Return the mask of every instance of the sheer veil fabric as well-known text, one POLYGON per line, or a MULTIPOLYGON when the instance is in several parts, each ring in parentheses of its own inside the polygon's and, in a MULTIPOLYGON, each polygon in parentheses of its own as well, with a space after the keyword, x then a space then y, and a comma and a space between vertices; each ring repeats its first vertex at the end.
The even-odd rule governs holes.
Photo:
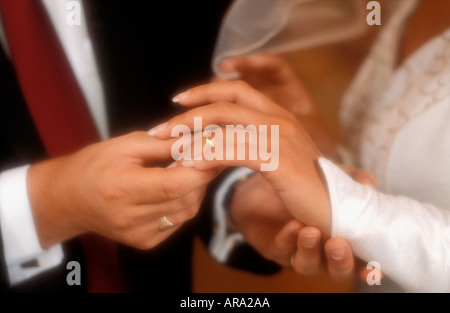
MULTIPOLYGON (((223 21, 213 57, 212 66, 216 75, 226 77, 220 70, 220 63, 228 58, 238 56, 246 56, 260 52, 281 53, 296 50, 304 49, 354 38, 365 33, 367 29, 366 18, 367 13, 365 1, 355 0, 236 0, 232 5, 223 21)), ((237 76, 239 73, 232 73, 231 76, 237 76)))

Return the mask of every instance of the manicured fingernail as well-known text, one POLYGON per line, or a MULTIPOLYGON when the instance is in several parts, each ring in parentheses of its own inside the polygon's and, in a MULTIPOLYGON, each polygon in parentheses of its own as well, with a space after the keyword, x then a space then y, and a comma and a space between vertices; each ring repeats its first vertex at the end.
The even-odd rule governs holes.
POLYGON ((302 237, 302 240, 305 247, 310 249, 315 247, 318 241, 318 237, 319 238, 317 235, 306 235, 302 237))
POLYGON ((190 95, 191 94, 191 90, 187 90, 187 91, 181 93, 175 96, 172 100, 173 102, 178 103, 181 101, 186 100, 190 95))
POLYGON ((163 123, 151 129, 147 132, 150 136, 154 136, 159 132, 167 128, 168 126, 168 122, 164 122, 166 123, 163 123))
POLYGON ((194 167, 195 163, 193 160, 184 160, 182 161, 181 162, 181 166, 186 167, 194 167))
POLYGON ((331 257, 332 258, 337 261, 343 260, 345 256, 345 250, 343 246, 341 245, 337 245, 328 248, 328 251, 331 257))

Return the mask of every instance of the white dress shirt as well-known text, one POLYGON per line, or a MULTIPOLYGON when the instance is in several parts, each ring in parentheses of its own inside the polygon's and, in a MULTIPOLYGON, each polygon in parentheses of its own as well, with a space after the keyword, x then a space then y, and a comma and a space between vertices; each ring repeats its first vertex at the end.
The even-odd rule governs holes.
MULTIPOLYGON (((11 285, 15 285, 44 271, 60 264, 63 258, 63 253, 61 245, 56 245, 47 250, 41 248, 36 231, 27 192, 27 175, 28 165, 6 171, 0 174, 0 230, 2 234, 5 260, 8 271, 9 280, 11 285), (24 264, 36 260, 32 266, 24 266, 24 264)), ((70 12, 69 0, 42 0, 71 66, 85 98, 101 138, 105 140, 108 136, 108 130, 103 89, 96 64, 92 47, 92 43, 88 34, 81 0, 80 2, 81 8, 81 13, 80 25, 69 25, 65 19, 70 12)), ((0 17, 0 42, 9 55, 7 42, 0 17)))

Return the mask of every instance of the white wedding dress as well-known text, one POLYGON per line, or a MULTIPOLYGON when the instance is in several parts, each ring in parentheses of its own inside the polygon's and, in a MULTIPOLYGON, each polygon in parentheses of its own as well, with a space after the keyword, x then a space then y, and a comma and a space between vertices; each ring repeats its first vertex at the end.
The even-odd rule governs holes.
POLYGON ((343 126, 350 141, 359 166, 374 173, 378 180, 381 193, 374 192, 347 179, 328 162, 321 160, 331 193, 333 212, 333 235, 344 237, 350 242, 355 255, 366 261, 376 261, 380 263, 382 271, 406 291, 450 292, 450 29, 425 44, 399 67, 395 68, 398 49, 404 26, 415 7, 417 1, 403 1, 385 27, 344 98, 341 114, 343 126))

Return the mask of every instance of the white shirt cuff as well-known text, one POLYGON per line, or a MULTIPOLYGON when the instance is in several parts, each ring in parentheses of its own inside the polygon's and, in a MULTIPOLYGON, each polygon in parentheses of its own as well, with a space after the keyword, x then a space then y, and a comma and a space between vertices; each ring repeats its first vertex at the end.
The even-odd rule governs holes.
POLYGON ((450 292, 450 210, 439 209, 430 204, 425 204, 406 197, 387 195, 376 191, 367 186, 357 183, 338 167, 328 160, 321 158, 319 164, 325 176, 329 192, 332 211, 332 236, 345 238, 352 248, 354 255, 367 262, 376 260, 381 266, 381 271, 396 282, 406 291, 437 292, 450 292))
POLYGON ((0 229, 2 237, 5 261, 7 267, 9 280, 11 285, 15 285, 33 277, 38 274, 61 264, 64 257, 61 245, 56 245, 47 250, 43 250, 40 245, 33 218, 27 190, 27 174, 29 166, 23 166, 0 173, 0 229), (23 264, 31 261, 35 261, 33 265, 25 266, 23 264))
POLYGON ((220 263, 225 263, 228 259, 230 253, 237 244, 245 242, 241 233, 229 233, 226 221, 227 221, 227 215, 225 206, 224 206, 227 194, 232 186, 238 182, 242 178, 254 173, 254 171, 245 167, 239 167, 234 170, 224 179, 219 187, 216 191, 213 204, 213 217, 214 231, 209 246, 209 250, 212 256, 220 263))

